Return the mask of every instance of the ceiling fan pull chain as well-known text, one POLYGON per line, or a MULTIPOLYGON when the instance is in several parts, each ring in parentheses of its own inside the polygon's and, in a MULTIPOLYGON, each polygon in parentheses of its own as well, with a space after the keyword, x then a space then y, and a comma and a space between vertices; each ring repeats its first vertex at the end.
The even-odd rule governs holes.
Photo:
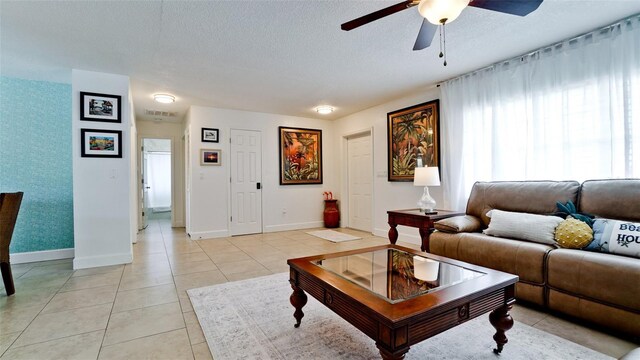
POLYGON ((446 34, 445 23, 442 24, 443 40, 443 45, 444 61, 443 65, 446 66, 447 66, 446 47, 446 34))
POLYGON ((442 47, 443 49, 442 42, 442 32, 443 26, 439 27, 439 41, 440 51, 439 56, 441 59, 444 55, 443 54, 442 47))

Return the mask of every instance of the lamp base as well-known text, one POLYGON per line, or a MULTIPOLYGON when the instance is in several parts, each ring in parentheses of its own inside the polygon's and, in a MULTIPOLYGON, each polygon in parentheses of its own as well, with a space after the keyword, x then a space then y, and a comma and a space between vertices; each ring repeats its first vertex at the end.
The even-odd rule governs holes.
POLYGON ((418 202, 417 204, 421 211, 425 213, 426 214, 433 214, 437 213, 434 209, 436 205, 436 201, 430 196, 429 191, 427 185, 426 187, 425 185, 423 194, 421 198, 418 202))

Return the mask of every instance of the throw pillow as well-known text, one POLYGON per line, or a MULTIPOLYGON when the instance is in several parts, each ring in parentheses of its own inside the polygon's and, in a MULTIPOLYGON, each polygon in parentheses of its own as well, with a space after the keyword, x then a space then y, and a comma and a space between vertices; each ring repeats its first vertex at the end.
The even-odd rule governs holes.
POLYGON ((567 218, 559 224, 555 230, 555 239, 560 247, 574 249, 582 249, 591 243, 593 239, 593 231, 588 224, 571 216, 567 216, 567 218))
POLYGON ((590 214, 584 213, 579 213, 576 207, 571 200, 564 204, 560 202, 557 202, 556 205, 559 211, 553 215, 559 216, 565 219, 569 216, 571 216, 576 219, 584 222, 591 227, 593 226, 593 220, 594 216, 590 214))
POLYGON ((517 239, 552 245, 556 245, 554 237, 555 229, 563 219, 559 217, 524 213, 511 212, 494 209, 488 212, 487 216, 491 218, 488 228, 482 232, 488 235, 517 239))
POLYGON ((470 215, 466 215, 462 216, 457 216, 450 218, 444 219, 439 221, 434 224, 435 229, 444 232, 451 233, 472 232, 476 232, 482 230, 482 224, 479 219, 474 216, 470 215))
POLYGON ((594 230, 594 239, 590 245, 585 248, 585 250, 612 253, 640 258, 640 223, 632 223, 624 221, 605 219, 596 219, 593 226, 594 230))

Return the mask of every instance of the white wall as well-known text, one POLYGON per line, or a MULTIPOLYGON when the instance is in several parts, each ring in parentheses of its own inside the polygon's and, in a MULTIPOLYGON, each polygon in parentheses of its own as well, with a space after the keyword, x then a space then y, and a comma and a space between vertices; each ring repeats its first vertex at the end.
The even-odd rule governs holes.
POLYGON ((131 132, 135 130, 131 122, 131 108, 129 78, 125 76, 77 70, 73 69, 72 74, 72 124, 74 227, 75 250, 74 269, 128 263, 132 261, 132 241, 135 235, 135 215, 133 209, 132 188, 135 177, 132 171, 131 132), (122 158, 82 158, 80 146, 80 128, 122 130, 122 158), (121 95, 122 123, 80 121, 80 91, 117 95, 121 95))
POLYGON ((322 216, 324 203, 322 193, 326 191, 336 192, 338 187, 335 175, 338 164, 336 160, 335 137, 333 133, 334 122, 325 120, 204 107, 192 106, 185 120, 186 131, 190 132, 190 159, 191 163, 189 188, 191 193, 187 202, 188 230, 192 239, 230 236, 229 216, 230 212, 229 197, 230 186, 229 147, 230 129, 257 130, 261 131, 263 152, 262 165, 262 198, 263 232, 270 232, 323 226, 322 216), (299 127, 321 129, 323 137, 323 184, 279 186, 278 126, 299 127), (222 149, 222 166, 200 166, 199 158, 200 148, 222 149), (219 129, 220 143, 202 143, 201 141, 201 127, 219 129))
MULTIPOLYGON (((171 139, 172 147, 171 153, 172 155, 172 227, 185 227, 185 198, 184 173, 185 169, 184 164, 183 125, 179 123, 139 121, 137 122, 138 139, 147 138, 158 138, 171 139)), ((140 145, 135 155, 139 158, 140 145)), ((143 144, 139 141, 139 145, 143 144)))
MULTIPOLYGON (((440 90, 434 87, 404 98, 392 101, 336 120, 334 131, 335 143, 338 147, 335 160, 341 164, 336 169, 336 177, 341 185, 339 195, 343 198, 347 195, 346 158, 346 151, 344 137, 356 133, 372 129, 373 155, 373 170, 374 174, 373 189, 374 196, 373 231, 375 235, 387 237, 388 228, 386 211, 390 210, 414 208, 423 191, 423 187, 416 187, 410 182, 389 182, 387 175, 387 113, 404 108, 440 98, 440 90)), ((420 238, 417 229, 399 226, 399 240, 420 244, 420 238)), ((443 203, 442 191, 441 187, 430 187, 430 192, 440 208, 443 203)), ((342 218, 346 219, 345 212, 348 203, 345 198, 341 203, 341 207, 343 214, 342 218)), ((444 138, 441 133, 440 142, 444 138)))

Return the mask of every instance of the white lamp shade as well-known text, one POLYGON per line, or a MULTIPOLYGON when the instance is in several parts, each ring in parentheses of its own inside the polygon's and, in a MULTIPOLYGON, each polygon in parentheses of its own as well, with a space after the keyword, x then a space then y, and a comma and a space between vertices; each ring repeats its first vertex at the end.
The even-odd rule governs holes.
POLYGON ((414 174, 414 186, 440 186, 440 182, 439 173, 438 167, 416 167, 414 174))
POLYGON ((445 18, 447 24, 455 20, 460 14, 465 7, 469 4, 469 0, 421 0, 418 6, 418 12, 431 23, 439 26, 445 18))

